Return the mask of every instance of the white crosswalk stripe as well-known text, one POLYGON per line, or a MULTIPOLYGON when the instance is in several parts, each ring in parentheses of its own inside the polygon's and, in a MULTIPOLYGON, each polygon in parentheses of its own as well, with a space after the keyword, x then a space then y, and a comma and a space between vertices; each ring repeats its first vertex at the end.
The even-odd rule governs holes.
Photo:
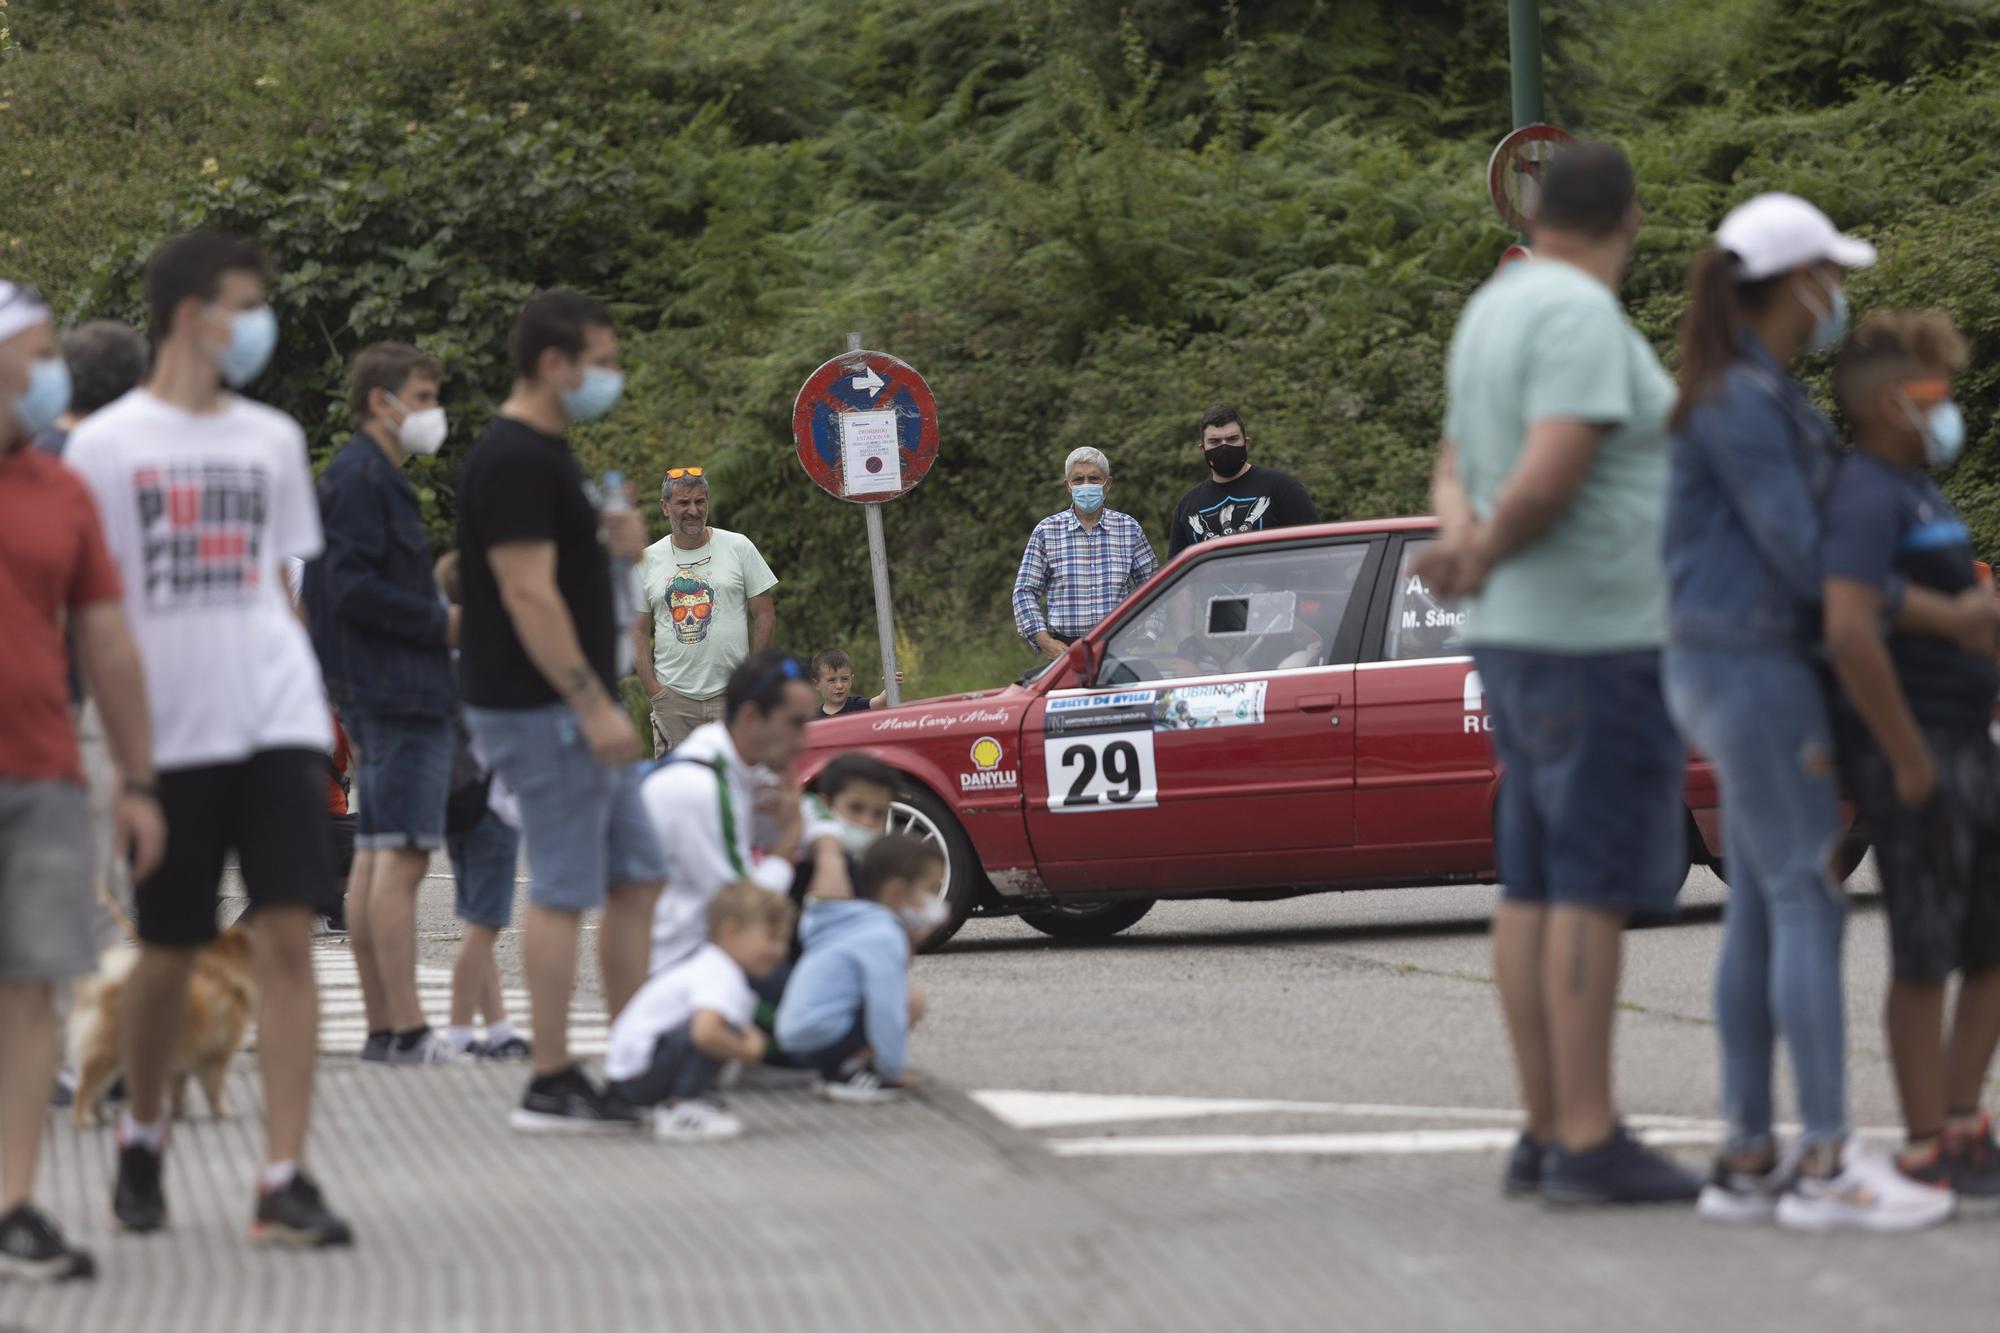
MULTIPOLYGON (((344 943, 319 945, 312 954, 320 995, 320 1051, 330 1055, 358 1055, 366 1036, 366 1021, 357 971, 349 948, 344 943)), ((427 1020, 440 1031, 447 1025, 452 977, 448 968, 419 964, 417 971, 419 997, 427 1020)), ((581 1056, 602 1056, 608 1036, 604 1012, 577 1007, 572 1009, 569 1038, 572 1053, 581 1056)), ((510 987, 503 990, 508 1015, 524 1037, 528 1035, 528 999, 524 989, 510 987)))

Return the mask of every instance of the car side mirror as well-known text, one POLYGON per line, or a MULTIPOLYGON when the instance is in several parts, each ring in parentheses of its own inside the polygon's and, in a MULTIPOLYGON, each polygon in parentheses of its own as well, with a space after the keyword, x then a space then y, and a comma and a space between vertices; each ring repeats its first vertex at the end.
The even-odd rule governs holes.
POLYGON ((1094 665, 1094 656, 1091 643, 1087 640, 1078 640, 1069 647, 1066 658, 1066 665, 1070 673, 1074 674, 1079 685, 1088 686, 1093 683, 1094 665))

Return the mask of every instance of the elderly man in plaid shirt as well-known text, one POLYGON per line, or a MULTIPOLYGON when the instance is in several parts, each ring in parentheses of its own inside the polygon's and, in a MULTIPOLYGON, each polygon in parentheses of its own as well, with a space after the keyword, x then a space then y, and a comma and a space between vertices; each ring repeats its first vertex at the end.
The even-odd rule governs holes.
POLYGON ((1130 515, 1103 507, 1112 478, 1108 458, 1098 449, 1084 446, 1073 451, 1065 462, 1065 482, 1071 502, 1068 508, 1041 521, 1030 536, 1016 580, 1012 602, 1017 628, 1024 640, 1053 661, 1155 573, 1159 562, 1139 522, 1130 515))

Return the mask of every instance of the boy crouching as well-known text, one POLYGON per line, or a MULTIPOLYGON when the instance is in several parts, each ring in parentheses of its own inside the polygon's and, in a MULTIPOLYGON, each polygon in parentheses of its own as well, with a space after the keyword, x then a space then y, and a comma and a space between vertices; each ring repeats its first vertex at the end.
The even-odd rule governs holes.
POLYGON ((907 1033, 922 1017, 924 998, 907 977, 912 942, 934 932, 945 914, 940 893, 945 865, 940 848, 907 835, 890 835, 877 840, 861 858, 853 900, 810 900, 804 911, 801 935, 805 950, 792 973, 777 1013, 776 1036, 791 1064, 817 1070, 823 1079, 818 1092, 833 1100, 855 1102, 887 1101, 906 1078, 907 1033))
POLYGON ((725 1061, 757 1064, 764 1056, 768 1042, 752 1021, 758 1001, 750 980, 768 975, 785 960, 795 911, 788 899, 741 880, 720 890, 708 908, 708 942, 681 962, 653 975, 619 1014, 610 1031, 605 1070, 612 1091, 631 1104, 656 1107, 653 1127, 658 1138, 681 1143, 730 1139, 742 1134, 742 1122, 715 1104, 708 1094, 725 1061))

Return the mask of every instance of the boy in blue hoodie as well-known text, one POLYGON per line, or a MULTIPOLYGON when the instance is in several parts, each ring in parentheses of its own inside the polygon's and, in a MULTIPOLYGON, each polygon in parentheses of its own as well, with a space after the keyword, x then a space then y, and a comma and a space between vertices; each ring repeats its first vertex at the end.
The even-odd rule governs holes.
POLYGON ((891 1100, 906 1078, 908 1031, 922 1018, 923 994, 907 980, 911 944, 936 930, 946 911, 941 895, 945 864, 940 848, 908 835, 888 835, 875 842, 862 857, 852 899, 808 901, 800 928, 805 950, 790 978, 777 1014, 776 1035, 791 1064, 819 1071, 818 1093, 834 1101, 864 1103, 891 1100))

